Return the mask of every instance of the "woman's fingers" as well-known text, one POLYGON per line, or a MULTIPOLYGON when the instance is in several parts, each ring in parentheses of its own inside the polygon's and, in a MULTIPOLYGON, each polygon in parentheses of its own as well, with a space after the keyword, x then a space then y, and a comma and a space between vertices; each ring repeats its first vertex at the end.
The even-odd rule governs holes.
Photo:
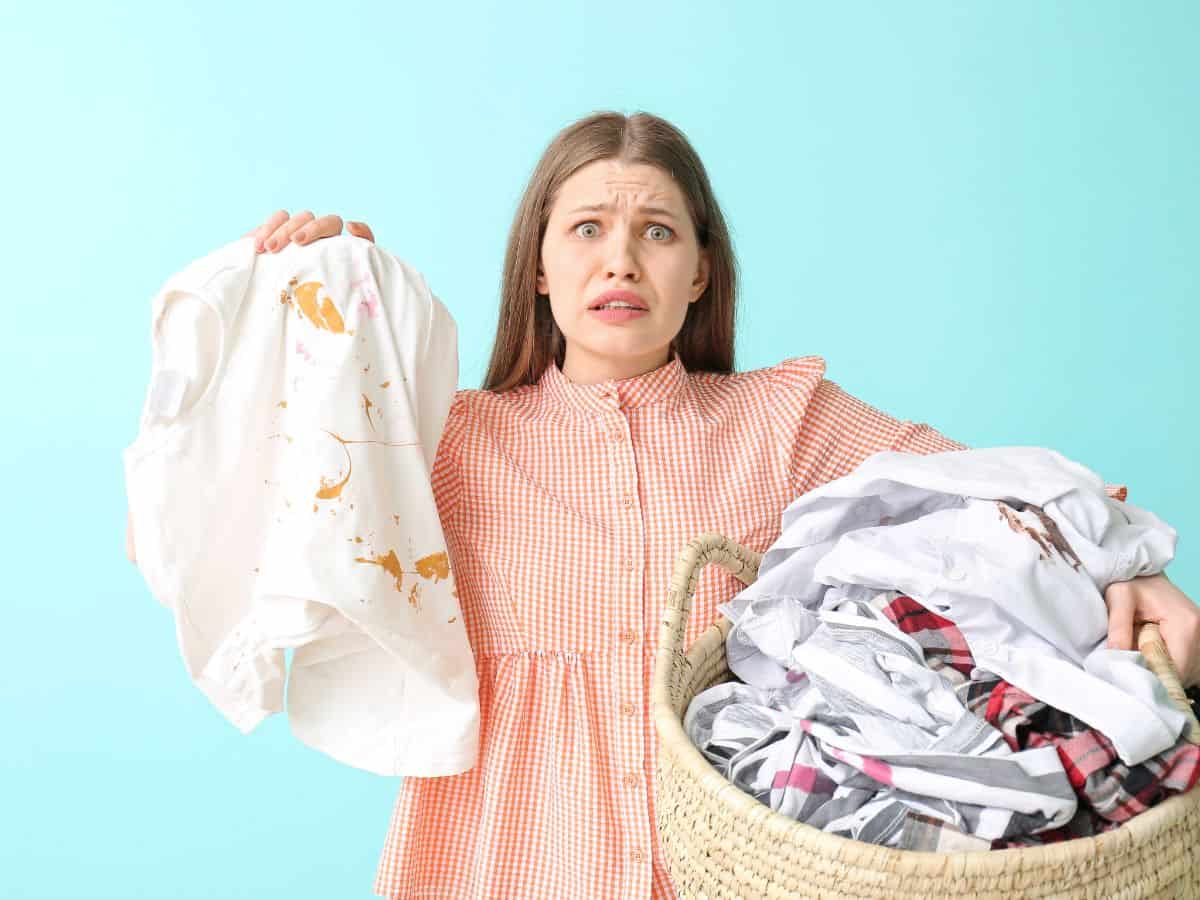
MULTIPOLYGON (((292 217, 286 210, 279 210, 265 222, 242 237, 254 237, 257 252, 279 252, 290 243, 306 244, 318 239, 336 236, 342 233, 344 223, 340 215, 330 214, 317 218, 308 209, 292 217)), ((365 222, 348 222, 348 230, 352 235, 376 242, 371 229, 365 222)))
POLYGON ((352 221, 348 223, 347 227, 350 233, 356 236, 364 238, 374 243, 375 238, 371 229, 365 222, 352 221))
POLYGON ((300 227, 292 235, 292 240, 301 245, 315 239, 336 236, 342 232, 343 220, 335 214, 331 214, 322 217, 300 227))
POLYGON ((280 251, 290 242, 292 234, 301 228, 306 226, 315 219, 311 211, 306 210, 288 219, 274 230, 268 238, 265 245, 267 250, 274 252, 280 251))
POLYGON ((254 236, 256 249, 261 252, 268 237, 281 225, 290 219, 287 210, 280 210, 273 214, 262 224, 246 233, 243 237, 254 236))
POLYGON ((1124 587, 1128 582, 1118 582, 1109 586, 1104 595, 1105 602, 1108 609, 1108 635, 1107 646, 1112 649, 1129 650, 1133 649, 1133 630, 1136 607, 1136 597, 1131 589, 1124 587))

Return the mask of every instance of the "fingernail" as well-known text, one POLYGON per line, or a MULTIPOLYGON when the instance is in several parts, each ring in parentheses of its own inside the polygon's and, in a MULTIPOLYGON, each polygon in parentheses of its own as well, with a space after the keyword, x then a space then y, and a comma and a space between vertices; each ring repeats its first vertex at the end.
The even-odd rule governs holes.
POLYGON ((273 251, 277 248, 277 241, 273 239, 267 243, 267 248, 273 251))
POLYGON ((302 231, 300 231, 293 236, 293 240, 297 242, 302 243, 307 239, 307 234, 302 231))

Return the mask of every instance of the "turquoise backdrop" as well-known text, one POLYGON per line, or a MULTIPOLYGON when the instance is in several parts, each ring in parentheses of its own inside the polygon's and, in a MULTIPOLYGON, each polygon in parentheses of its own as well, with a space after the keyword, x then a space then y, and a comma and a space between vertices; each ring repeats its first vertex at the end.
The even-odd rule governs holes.
POLYGON ((1200 252, 1200 5, 1192 2, 660 3, 159 3, 0 4, 4 269, 9 310, 0 368, 7 410, 3 425, 5 618, 0 759, 0 895, 17 898, 368 898, 398 783, 342 766, 295 742, 280 715, 242 737, 187 680, 169 617, 124 555, 125 500, 120 451, 133 437, 149 371, 149 299, 167 276, 283 208, 369 221, 381 245, 423 270, 460 325, 462 386, 479 386, 493 335, 504 240, 522 187, 543 146, 562 125, 598 109, 654 112, 682 127, 703 157, 732 228, 742 274, 738 369, 758 368, 798 354, 823 354, 830 378, 869 403, 973 445, 1048 445, 1130 489, 1129 501, 1155 511, 1181 533, 1171 578, 1200 599, 1200 469, 1196 466, 1200 252))

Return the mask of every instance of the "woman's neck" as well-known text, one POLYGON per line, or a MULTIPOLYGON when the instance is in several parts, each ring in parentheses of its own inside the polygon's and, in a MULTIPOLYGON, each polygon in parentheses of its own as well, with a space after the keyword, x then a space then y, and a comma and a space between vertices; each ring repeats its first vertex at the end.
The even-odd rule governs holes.
POLYGON ((616 357, 595 355, 568 344, 562 368, 563 375, 571 382, 579 384, 595 384, 610 380, 622 380, 652 371, 668 363, 671 358, 671 347, 663 347, 645 355, 616 357))

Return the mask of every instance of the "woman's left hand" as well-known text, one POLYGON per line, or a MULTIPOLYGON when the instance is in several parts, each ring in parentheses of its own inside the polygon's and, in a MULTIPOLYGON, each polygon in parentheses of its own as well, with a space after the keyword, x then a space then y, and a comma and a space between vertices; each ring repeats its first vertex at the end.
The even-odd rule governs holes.
POLYGON ((1185 688, 1200 684, 1200 607, 1174 585, 1163 572, 1152 576, 1139 576, 1128 581, 1114 582, 1105 590, 1104 597, 1108 612, 1108 647, 1118 649, 1134 649, 1134 626, 1149 622, 1157 623, 1168 652, 1185 688))

